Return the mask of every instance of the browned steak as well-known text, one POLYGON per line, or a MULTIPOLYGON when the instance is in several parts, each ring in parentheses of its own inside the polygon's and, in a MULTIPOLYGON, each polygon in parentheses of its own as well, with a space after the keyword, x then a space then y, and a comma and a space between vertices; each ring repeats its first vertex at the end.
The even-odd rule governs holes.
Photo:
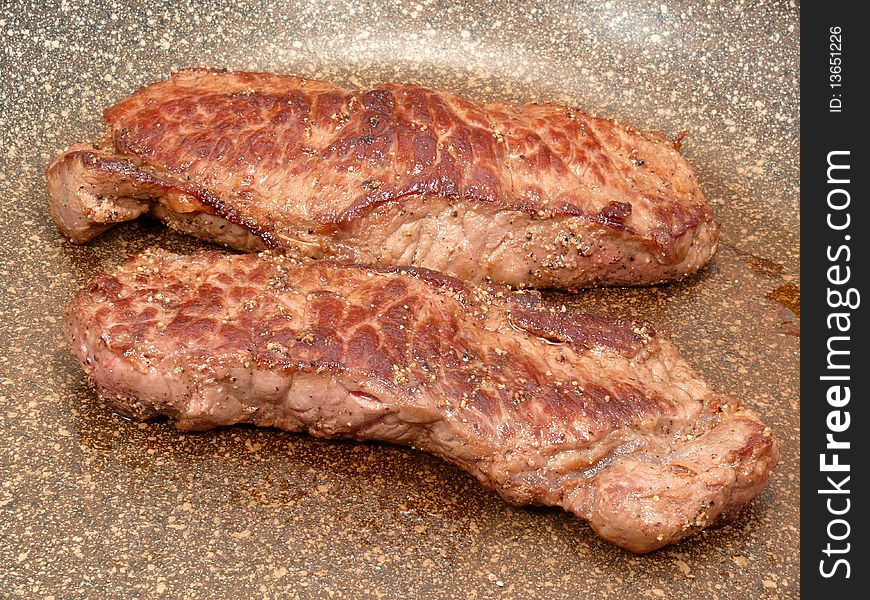
POLYGON ((76 355, 109 406, 141 420, 165 413, 184 431, 248 422, 321 436, 387 441, 421 448, 459 466, 510 503, 560 506, 584 519, 605 539, 636 552, 647 552, 682 539, 742 507, 761 491, 777 461, 777 445, 769 429, 734 399, 716 394, 688 365, 665 335, 641 325, 595 317, 542 301, 536 292, 513 292, 501 287, 475 287, 424 269, 348 267, 322 261, 301 264, 285 256, 202 254, 184 257, 153 250, 102 276, 78 293, 65 312, 65 331, 76 355))
POLYGON ((189 70, 143 88, 105 112, 110 134, 95 145, 76 144, 59 156, 47 170, 53 215, 63 233, 75 242, 86 242, 112 225, 150 212, 180 230, 241 249, 279 248, 293 255, 383 266, 416 266, 439 270, 472 282, 491 281, 517 286, 573 288, 601 284, 647 284, 680 278, 702 267, 717 249, 718 229, 689 165, 664 136, 553 104, 480 105, 455 95, 408 84, 386 84, 370 89, 348 90, 323 82, 270 74, 189 70))

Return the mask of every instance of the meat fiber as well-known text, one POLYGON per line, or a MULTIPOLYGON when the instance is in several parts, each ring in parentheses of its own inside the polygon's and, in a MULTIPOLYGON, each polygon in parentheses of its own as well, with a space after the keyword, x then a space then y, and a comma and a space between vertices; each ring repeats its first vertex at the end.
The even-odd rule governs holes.
POLYGON ((489 281, 519 287, 579 288, 589 286, 647 284, 678 279, 701 268, 717 250, 718 230, 690 166, 665 136, 554 104, 477 104, 459 96, 409 84, 388 84, 353 91, 323 82, 261 73, 186 70, 142 89, 105 112, 108 135, 96 144, 73 144, 47 170, 52 213, 62 232, 74 242, 84 243, 116 223, 151 213, 178 230, 244 250, 280 249, 290 255, 380 266, 415 266, 437 270, 473 282, 489 281))
POLYGON ((300 263, 284 255, 226 255, 214 252, 182 257, 154 249, 101 276, 77 294, 65 312, 65 331, 75 354, 106 403, 123 414, 142 420, 168 414, 181 430, 199 430, 242 422, 328 437, 386 441, 421 448, 462 468, 510 503, 559 506, 586 520, 606 540, 635 552, 647 552, 682 539, 740 509, 761 491, 777 461, 777 445, 771 431, 736 400, 717 394, 691 369, 665 334, 639 324, 596 317, 543 301, 536 292, 514 292, 499 286, 476 287, 424 269, 345 266, 324 261, 300 263))

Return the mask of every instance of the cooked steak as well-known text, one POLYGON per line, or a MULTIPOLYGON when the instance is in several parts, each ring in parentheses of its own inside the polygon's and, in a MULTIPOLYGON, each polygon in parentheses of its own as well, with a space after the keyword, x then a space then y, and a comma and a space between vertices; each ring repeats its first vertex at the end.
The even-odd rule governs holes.
POLYGON ((701 268, 717 250, 718 229, 689 165, 664 136, 553 104, 476 104, 461 97, 409 84, 386 84, 369 89, 349 90, 318 81, 271 74, 188 70, 141 89, 104 113, 110 133, 95 145, 76 144, 59 156, 47 171, 53 215, 63 233, 75 242, 86 242, 115 223, 151 213, 184 232, 246 250, 278 247, 291 255, 381 266, 418 266, 442 271, 472 282, 491 281, 519 287, 574 288, 602 284, 647 284, 680 278, 701 268))
POLYGON ((510 503, 560 506, 584 519, 605 539, 635 552, 647 552, 679 540, 738 510, 762 490, 777 460, 777 444, 769 429, 736 400, 716 394, 691 368, 664 334, 642 325, 596 317, 543 301, 536 292, 514 292, 499 286, 476 287, 428 270, 337 265, 326 261, 300 263, 285 255, 205 253, 182 257, 154 249, 101 276, 77 294, 65 313, 65 330, 74 352, 105 401, 117 411, 140 420, 167 414, 181 430, 200 430, 239 422, 328 437, 386 441, 421 448, 459 466, 510 503))

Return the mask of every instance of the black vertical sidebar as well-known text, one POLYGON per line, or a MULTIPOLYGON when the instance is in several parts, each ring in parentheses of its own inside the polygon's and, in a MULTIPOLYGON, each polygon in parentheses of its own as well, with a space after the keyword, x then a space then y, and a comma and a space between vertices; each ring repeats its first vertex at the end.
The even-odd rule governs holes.
POLYGON ((870 504, 866 490, 870 487, 870 417, 867 410, 870 355, 868 350, 867 313, 870 309, 870 291, 866 284, 870 267, 867 181, 870 177, 865 124, 870 99, 865 82, 870 66, 867 42, 870 33, 859 13, 862 3, 817 2, 801 8, 801 276, 802 297, 801 340, 801 591, 807 598, 870 598, 870 533, 865 525, 870 504))

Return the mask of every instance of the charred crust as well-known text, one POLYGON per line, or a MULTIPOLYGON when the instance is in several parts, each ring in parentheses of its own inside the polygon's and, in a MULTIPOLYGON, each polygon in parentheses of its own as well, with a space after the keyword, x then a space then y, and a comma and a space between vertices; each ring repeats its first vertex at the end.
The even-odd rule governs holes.
POLYGON ((630 204, 622 202, 611 202, 598 212, 592 219, 608 227, 615 229, 624 229, 626 219, 631 215, 632 207, 630 204))
POLYGON ((510 310, 510 322, 516 327, 553 343, 566 343, 574 345, 583 350, 602 348, 618 352, 628 357, 634 356, 657 334, 652 328, 643 325, 598 317, 571 309, 563 312, 551 306, 540 305, 533 309, 523 307, 510 310))

